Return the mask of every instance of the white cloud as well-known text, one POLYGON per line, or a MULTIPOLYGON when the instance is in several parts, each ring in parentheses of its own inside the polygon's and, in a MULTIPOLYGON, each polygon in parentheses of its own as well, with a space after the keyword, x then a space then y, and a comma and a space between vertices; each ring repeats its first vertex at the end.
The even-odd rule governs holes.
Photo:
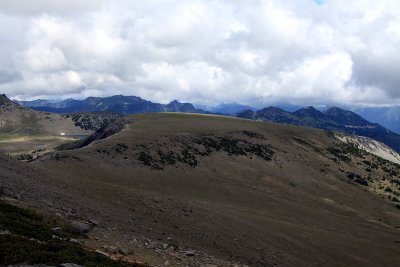
POLYGON ((266 1, 256 0, 219 1, 197 0, 180 1, 174 0, 124 1, 56 1, 44 0, 38 1, 14 0, 0 2, 0 58, 3 64, 0 68, 0 88, 12 97, 33 98, 38 96, 51 98, 68 97, 104 96, 115 94, 134 94, 156 101, 166 102, 177 99, 203 104, 238 102, 261 106, 277 101, 282 102, 318 104, 343 103, 378 105, 399 103, 400 99, 400 74, 396 67, 400 64, 400 7, 397 0, 367 1, 330 0, 318 5, 314 0, 286 1, 270 0, 266 1))

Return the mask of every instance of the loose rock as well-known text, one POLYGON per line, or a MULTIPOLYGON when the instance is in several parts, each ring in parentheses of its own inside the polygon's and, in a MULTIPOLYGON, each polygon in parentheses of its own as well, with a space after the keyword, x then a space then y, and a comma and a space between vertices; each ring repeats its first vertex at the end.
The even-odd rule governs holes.
POLYGON ((193 257, 191 256, 195 256, 195 251, 182 251, 182 254, 186 256, 193 257))
POLYGON ((90 223, 77 221, 72 221, 71 223, 75 230, 82 234, 88 233, 93 227, 94 226, 90 223))
POLYGON ((119 251, 121 254, 125 256, 133 254, 132 250, 131 250, 127 248, 120 248, 119 251))
POLYGON ((7 230, 6 230, 1 231, 0 229, 0 236, 6 236, 11 235, 11 232, 7 230))
POLYGON ((91 220, 88 221, 94 226, 100 225, 98 224, 100 223, 96 220, 91 219, 91 220))

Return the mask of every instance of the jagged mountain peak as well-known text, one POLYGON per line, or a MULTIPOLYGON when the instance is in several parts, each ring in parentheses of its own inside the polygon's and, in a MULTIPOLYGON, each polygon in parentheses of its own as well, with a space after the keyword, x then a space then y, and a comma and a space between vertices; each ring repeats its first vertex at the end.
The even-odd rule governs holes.
POLYGON ((269 112, 287 113, 286 111, 280 108, 272 106, 269 106, 269 107, 262 109, 258 112, 262 113, 269 112))
POLYGON ((174 100, 170 102, 169 105, 176 104, 181 104, 178 100, 174 100))
POLYGON ((166 107, 167 111, 178 112, 195 112, 196 109, 195 108, 191 103, 182 103, 177 100, 173 100, 172 102, 166 105, 166 107))

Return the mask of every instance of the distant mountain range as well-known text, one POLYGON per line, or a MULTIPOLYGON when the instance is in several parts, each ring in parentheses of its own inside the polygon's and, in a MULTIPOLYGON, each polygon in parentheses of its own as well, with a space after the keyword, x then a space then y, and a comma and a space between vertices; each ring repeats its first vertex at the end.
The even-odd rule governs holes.
POLYGON ((194 104, 188 103, 181 103, 175 100, 168 104, 161 104, 148 101, 136 96, 127 96, 117 95, 109 97, 90 97, 83 100, 68 99, 58 102, 52 102, 48 100, 20 101, 20 105, 36 110, 56 113, 99 112, 109 111, 124 114, 131 114, 151 112, 181 112, 194 113, 223 114, 235 116, 242 118, 298 125, 348 133, 372 138, 387 145, 396 151, 400 153, 400 136, 394 132, 389 130, 377 123, 373 123, 363 118, 356 113, 339 108, 334 107, 322 112, 313 107, 301 108, 293 112, 289 112, 277 107, 269 107, 256 111, 256 108, 238 104, 226 104, 218 106, 209 110, 195 108, 194 104))
POLYGON ((257 108, 246 105, 239 104, 235 103, 230 103, 232 104, 221 104, 217 106, 207 107, 208 106, 200 107, 203 109, 211 112, 216 114, 233 115, 234 115, 244 110, 250 109, 251 110, 255 111, 258 109, 257 108))
POLYGON ((400 134, 400 106, 396 106, 392 107, 371 107, 359 109, 350 109, 369 121, 378 123, 387 128, 395 132, 400 134))
POLYGON ((150 112, 177 112, 200 113, 208 113, 205 111, 200 109, 196 109, 191 103, 181 103, 175 100, 166 105, 148 101, 136 96, 129 96, 115 95, 117 96, 105 97, 90 97, 83 100, 79 100, 69 99, 58 102, 52 102, 48 100, 20 101, 19 104, 26 107, 36 110, 57 113, 93 112, 108 111, 124 114, 132 114, 150 112))
MULTIPOLYGON (((388 107, 367 107, 361 108, 349 106, 341 106, 339 107, 345 110, 349 110, 359 115, 370 122, 377 123, 394 132, 400 135, 400 106, 388 107)), ((213 107, 209 107, 205 106, 200 108, 218 114, 235 115, 239 113, 244 110, 249 110, 255 111, 259 109, 251 106, 234 103, 229 104, 223 104, 213 107)), ((290 112, 294 112, 304 107, 304 106, 299 105, 278 103, 273 106, 290 112)), ((323 111, 327 109, 323 107, 317 107, 318 110, 323 111)))
POLYGON ((257 111, 245 110, 237 114, 237 117, 241 118, 289 124, 312 127, 326 130, 343 132, 356 135, 368 137, 384 143, 396 151, 400 153, 400 135, 397 134, 376 123, 372 123, 366 120, 357 114, 353 112, 334 107, 322 112, 312 107, 302 108, 294 112, 288 112, 282 109, 274 107, 269 107, 257 111))

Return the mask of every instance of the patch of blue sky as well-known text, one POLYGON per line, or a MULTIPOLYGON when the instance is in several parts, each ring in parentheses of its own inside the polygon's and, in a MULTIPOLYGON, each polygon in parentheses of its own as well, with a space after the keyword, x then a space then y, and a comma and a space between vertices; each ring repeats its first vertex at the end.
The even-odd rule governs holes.
POLYGON ((313 0, 316 4, 321 5, 322 5, 327 1, 325 0, 313 0))

